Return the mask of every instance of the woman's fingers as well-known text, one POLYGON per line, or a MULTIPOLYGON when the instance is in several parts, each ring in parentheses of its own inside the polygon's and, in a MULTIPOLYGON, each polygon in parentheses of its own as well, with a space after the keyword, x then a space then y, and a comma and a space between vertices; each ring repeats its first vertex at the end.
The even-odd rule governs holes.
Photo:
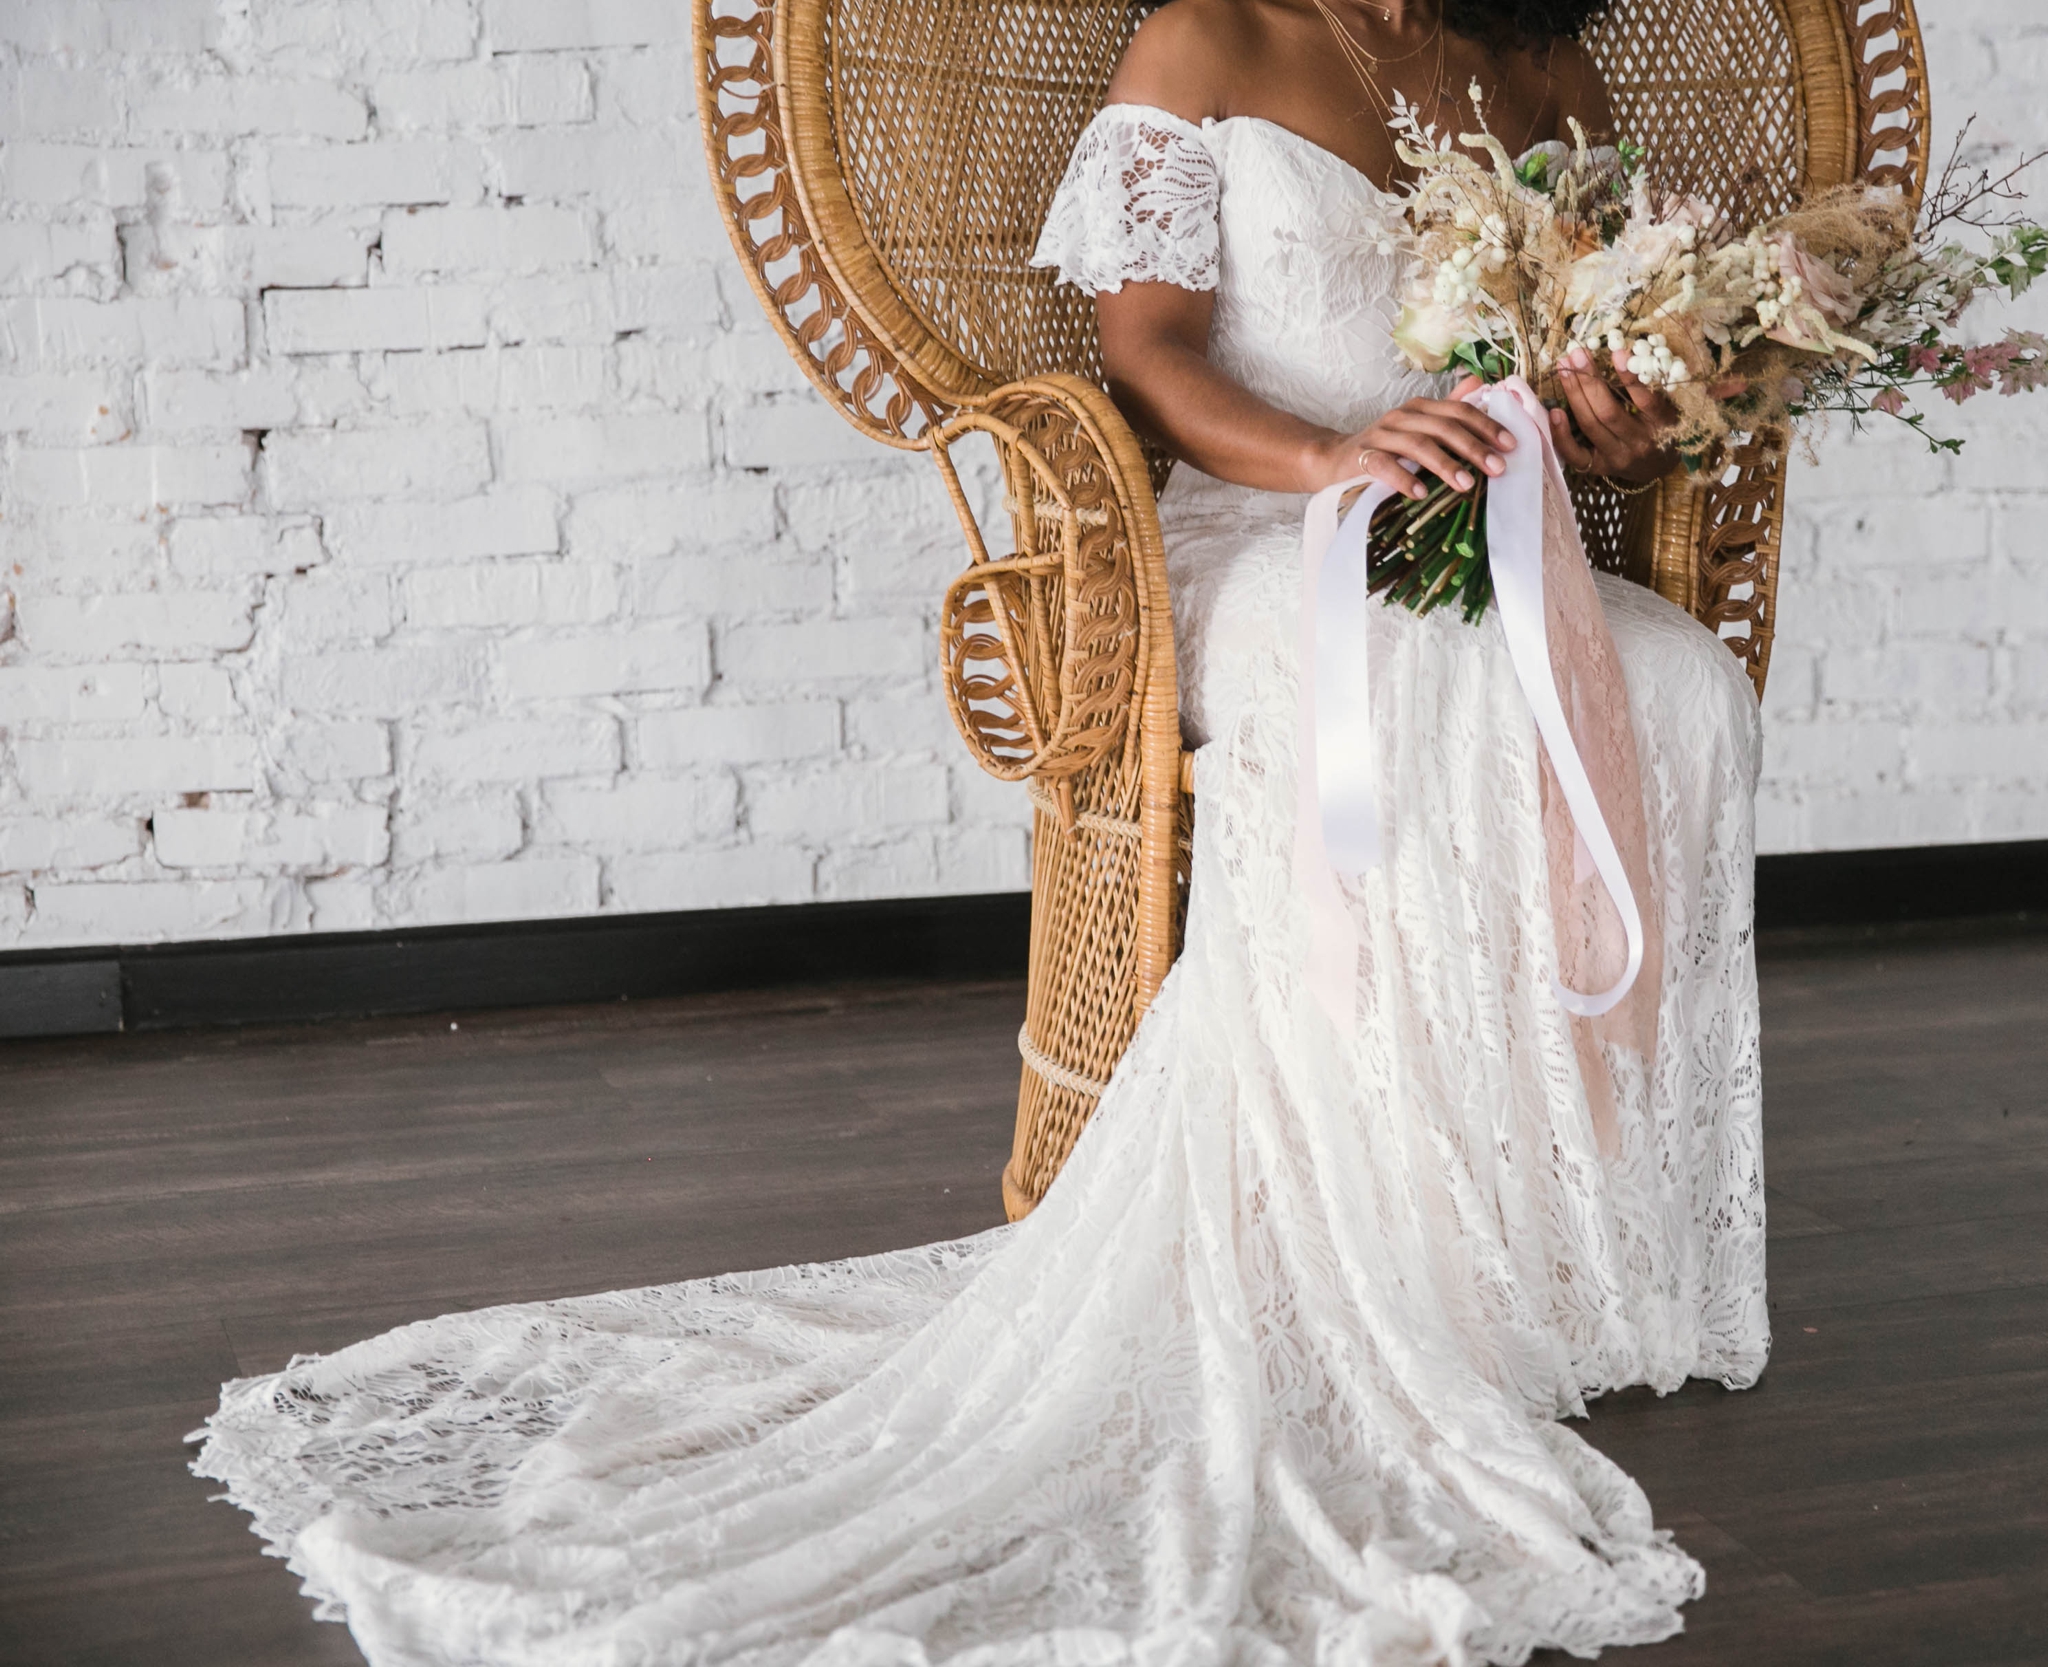
POLYGON ((1390 430, 1426 438, 1487 473, 1496 475, 1505 471, 1497 442, 1504 436, 1511 450, 1513 436, 1470 406, 1453 407, 1443 401, 1428 406, 1410 405, 1390 414, 1384 425, 1390 430))
POLYGON ((1465 462, 1439 445, 1429 436, 1404 427, 1385 434, 1374 442, 1374 449, 1411 461, 1460 491, 1470 490, 1476 483, 1475 476, 1465 462))
POLYGON ((1630 437, 1627 432, 1633 417, 1596 370, 1567 366, 1561 367, 1560 381, 1580 429, 1599 449, 1620 452, 1626 449, 1630 437))
MULTIPOLYGON (((1478 407, 1462 399, 1446 400, 1414 400, 1400 408, 1398 413, 1410 413, 1444 418, 1469 429, 1483 441, 1501 451, 1514 450, 1515 440, 1512 432, 1498 423, 1478 407)), ((1476 388, 1484 386, 1475 379, 1468 379, 1469 386, 1476 388)))
POLYGON ((1625 357, 1617 351, 1613 359, 1617 379, 1627 399, 1650 427, 1658 429, 1669 428, 1679 419, 1676 407, 1662 391, 1650 388, 1630 371, 1625 357))
POLYGON ((1574 460, 1574 466, 1611 477, 1634 478, 1643 473, 1646 462, 1659 455, 1655 434, 1645 419, 1623 404, 1617 395, 1593 373, 1582 373, 1561 378, 1576 422, 1591 449, 1592 461, 1584 464, 1574 460))
POLYGON ((1419 444, 1434 444, 1442 453, 1456 460, 1457 467, 1471 466, 1488 475, 1504 473, 1504 463, 1496 452, 1468 428, 1444 419, 1416 415, 1400 425, 1400 431, 1419 444))
POLYGON ((1432 471, 1459 490, 1469 490, 1475 481, 1474 471, 1487 475, 1503 474, 1506 466, 1500 454, 1515 447, 1513 435, 1477 408, 1461 401, 1416 399, 1387 414, 1359 436, 1360 447, 1383 449, 1432 471))
POLYGON ((1404 467, 1394 454, 1382 448, 1368 447, 1364 456, 1362 472, 1389 488, 1395 495, 1413 498, 1425 497, 1429 490, 1426 484, 1404 467))
POLYGON ((1583 471, 1591 469, 1598 461, 1596 452, 1584 443, 1573 433, 1571 421, 1564 410, 1552 408, 1546 412, 1550 423, 1553 444, 1559 455, 1568 466, 1583 471))

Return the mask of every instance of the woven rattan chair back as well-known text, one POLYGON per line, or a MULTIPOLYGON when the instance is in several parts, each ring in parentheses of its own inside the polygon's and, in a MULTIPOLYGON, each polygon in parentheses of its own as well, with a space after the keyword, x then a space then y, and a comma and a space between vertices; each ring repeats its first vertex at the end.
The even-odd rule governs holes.
MULTIPOLYGON (((715 191, 749 284, 800 365, 846 419, 883 444, 931 451, 957 508, 973 560, 942 602, 943 675, 954 720, 983 768, 1028 785, 1037 806, 1030 986, 1016 1146, 1002 1186, 1012 1216, 1028 1211, 1058 1170, 1177 949, 1190 810, 1179 740, 1163 557, 1147 457, 1101 390, 1092 303, 1027 262, 1055 187, 1142 10, 1123 0, 695 0, 699 102, 715 191), (992 437, 1002 462, 1017 546, 1007 557, 988 552, 949 459, 951 442, 971 431, 992 437)), ((1861 178, 1920 190, 1927 163, 1926 81, 1912 0, 1618 0, 1589 37, 1625 132, 1645 146, 1660 177, 1745 215, 1784 206, 1802 189, 1861 178)), ((1755 435, 1703 489, 1675 482, 1630 499, 1590 484, 1575 492, 1593 559, 1655 588, 1720 633, 1762 689, 1772 640, 1785 459, 1780 435, 1755 435)))
MULTIPOLYGON (((1027 261, 1069 152, 1094 111, 1141 10, 1015 0, 950 6, 926 0, 836 0, 818 10, 833 145, 847 200, 884 284, 914 312, 927 340, 920 366, 933 384, 977 389, 1044 371, 1096 372, 1093 303, 1027 261)), ((1744 217, 1788 207, 1802 184, 1844 181, 1857 166, 1856 101, 1843 22, 1835 2, 1783 9, 1773 0, 1620 0, 1589 40, 1615 96, 1621 128, 1648 150, 1660 177, 1744 217)))

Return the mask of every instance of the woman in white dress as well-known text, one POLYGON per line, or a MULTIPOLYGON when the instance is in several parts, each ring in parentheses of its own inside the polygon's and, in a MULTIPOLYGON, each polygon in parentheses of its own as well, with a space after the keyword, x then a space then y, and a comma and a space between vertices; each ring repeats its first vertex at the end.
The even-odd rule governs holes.
MULTIPOLYGON (((227 1387, 199 1458, 378 1666, 670 1663, 838 1667, 1291 1667, 1520 1661, 1543 1645, 1582 1652, 1669 1635, 1703 1580, 1630 1479, 1558 1421, 1617 1385, 1753 1382, 1766 1360, 1756 1003, 1750 933, 1756 705, 1739 664, 1704 628, 1645 590, 1600 578, 1641 771, 1650 949, 1648 1050, 1578 1033, 1559 1001, 1541 750, 1497 621, 1374 609, 1372 726, 1386 860, 1344 896, 1362 950, 1354 1022, 1337 1024, 1303 988, 1307 920, 1293 865, 1302 494, 1349 475, 1497 468, 1501 433, 1394 354, 1393 156, 1381 120, 1328 34, 1334 20, 1431 122, 1476 78, 1509 143, 1605 123, 1599 85, 1569 34, 1588 4, 1332 0, 1178 0, 1145 24, 1057 195, 1039 257, 1100 296, 1106 362, 1124 408, 1183 458, 1162 500, 1199 800, 1187 945, 1055 1186, 1023 1223, 886 1255, 440 1318, 227 1387)), ((1635 479, 1657 469, 1649 395, 1633 413, 1588 369, 1555 436, 1568 464, 1635 479)))

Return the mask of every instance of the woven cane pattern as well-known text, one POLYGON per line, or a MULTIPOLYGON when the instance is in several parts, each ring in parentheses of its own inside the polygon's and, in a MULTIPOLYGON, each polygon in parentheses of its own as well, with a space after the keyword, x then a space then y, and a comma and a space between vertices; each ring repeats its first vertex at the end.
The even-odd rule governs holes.
POLYGON ((1567 481, 1589 562, 1598 570, 1612 573, 1648 586, 1651 582, 1648 532, 1653 518, 1647 493, 1620 491, 1598 477, 1572 476, 1567 481))
POLYGON ((1659 184, 1711 200, 1738 219, 1788 210, 1808 169, 1809 131, 1797 52, 1785 12, 1768 0, 1639 0, 1618 5, 1590 31, 1586 42, 1606 81, 1621 132, 1643 145, 1659 184))
POLYGON ((935 4, 930 0, 841 0, 829 12, 834 116, 850 199, 880 263, 923 322, 994 383, 1051 370, 1100 377, 1092 300, 1027 262, 1072 148, 1096 108, 1138 16, 1119 4, 1049 4, 1042 0, 988 0, 976 5, 935 4))
MULTIPOLYGON (((1141 1017, 1137 971, 1141 843, 1093 821, 1065 827, 1060 810, 1040 808, 1035 816, 1030 976, 1025 1033, 1035 1053, 1059 1066, 1058 1075, 1041 1072, 1027 1053, 1023 1064, 1012 1156, 1001 1180, 1006 1211, 1014 1219, 1030 1211, 1054 1179, 1095 1107, 1097 1096, 1077 1086, 1078 1079, 1108 1081, 1141 1017)), ((1075 808, 1115 822, 1131 819, 1114 767, 1099 765, 1068 782, 1075 808)))
POLYGON ((731 239, 754 293, 800 366, 849 420, 876 439, 895 445, 909 444, 938 412, 934 397, 904 372, 897 358, 849 306, 823 264, 798 202, 784 140, 771 57, 773 13, 769 6, 739 0, 696 0, 695 44, 700 58, 700 116, 710 166, 731 239))

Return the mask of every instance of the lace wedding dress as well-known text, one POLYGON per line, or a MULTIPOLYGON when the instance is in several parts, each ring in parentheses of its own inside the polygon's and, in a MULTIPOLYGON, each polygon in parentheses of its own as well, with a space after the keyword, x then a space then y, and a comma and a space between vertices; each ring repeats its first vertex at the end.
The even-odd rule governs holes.
MULTIPOLYGON (((1538 741, 1497 625, 1377 609, 1370 652, 1387 861, 1347 894, 1364 952, 1355 1025, 1341 1029, 1302 991, 1303 911, 1291 878, 1302 501, 1234 488, 1181 468, 1164 496, 1187 728, 1202 745, 1188 943, 1055 1186, 1025 1222, 892 1254, 432 1319, 226 1389, 194 1468, 217 1479, 377 1667, 731 1663, 760 1667, 1419 1667, 1655 1640, 1703 1583, 1629 1478, 1557 1420, 1619 1384, 1752 1383, 1767 1356, 1756 1002, 1750 932, 1756 705, 1736 660, 1692 619, 1638 587, 1600 580, 1638 746, 1661 961, 1653 1058, 1606 1053, 1617 1094, 1613 1150, 1596 1140, 1579 1055, 1554 989, 1538 741)), ((1386 196, 1342 161, 1277 126, 1245 117, 1193 126, 1157 111, 1112 106, 1089 129, 1053 209, 1040 257, 1092 290, 1139 278, 1216 289, 1213 357, 1275 404, 1347 428, 1433 385, 1400 368, 1387 337, 1397 271, 1386 196)))

